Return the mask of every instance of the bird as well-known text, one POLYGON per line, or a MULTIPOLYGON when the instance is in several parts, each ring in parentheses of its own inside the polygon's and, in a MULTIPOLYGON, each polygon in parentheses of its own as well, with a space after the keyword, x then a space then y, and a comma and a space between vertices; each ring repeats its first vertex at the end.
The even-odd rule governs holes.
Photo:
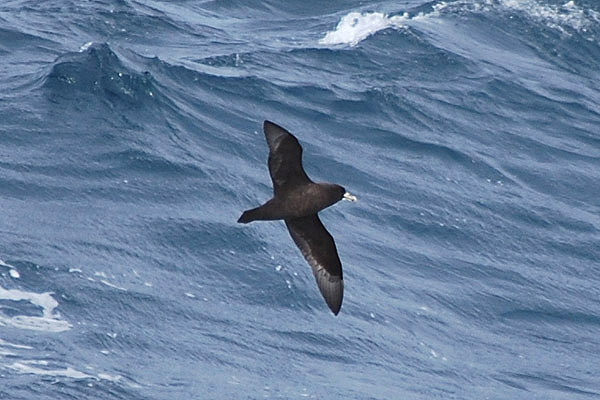
POLYGON ((273 186, 274 196, 259 207, 244 211, 237 222, 245 224, 256 220, 283 220, 291 237, 310 266, 320 291, 328 306, 334 315, 338 315, 342 305, 344 286, 342 267, 334 240, 319 218, 318 212, 334 204, 343 199, 355 202, 357 197, 346 191, 344 187, 330 183, 314 182, 307 176, 302 164, 302 148, 297 138, 284 128, 266 119, 262 125, 269 149, 268 166, 273 186))

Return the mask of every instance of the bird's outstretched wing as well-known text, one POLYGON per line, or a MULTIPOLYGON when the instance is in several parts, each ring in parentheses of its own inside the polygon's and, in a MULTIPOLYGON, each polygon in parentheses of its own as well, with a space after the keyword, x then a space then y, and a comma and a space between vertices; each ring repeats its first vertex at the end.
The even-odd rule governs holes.
POLYGON ((307 216, 293 219, 284 220, 291 236, 296 244, 311 267, 321 293, 329 307, 336 316, 339 312, 343 298, 343 282, 342 267, 333 238, 322 224, 317 214, 307 216))
POLYGON ((268 165, 273 184, 274 192, 276 194, 283 188, 289 185, 291 187, 304 184, 311 182, 304 170, 302 164, 302 149, 296 137, 280 126, 270 121, 264 121, 263 127, 269 149, 268 165))

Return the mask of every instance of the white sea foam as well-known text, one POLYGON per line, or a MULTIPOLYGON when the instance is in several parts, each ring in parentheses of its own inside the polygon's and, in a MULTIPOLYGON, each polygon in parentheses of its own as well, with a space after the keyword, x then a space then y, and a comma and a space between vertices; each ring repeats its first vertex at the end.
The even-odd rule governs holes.
POLYGON ((577 5, 575 1, 571 0, 561 5, 549 5, 537 0, 465 0, 448 3, 440 2, 432 6, 430 11, 411 15, 407 13, 391 16, 378 12, 352 12, 342 17, 334 30, 327 32, 323 38, 318 41, 322 45, 339 45, 344 44, 354 46, 379 31, 391 28, 399 29, 421 23, 434 21, 445 14, 466 13, 487 13, 516 12, 531 19, 542 23, 565 34, 567 27, 583 33, 590 25, 600 23, 600 13, 590 9, 585 9, 577 5))
POLYGON ((112 375, 104 373, 100 373, 96 376, 100 379, 115 382, 119 381, 123 378, 122 377, 121 375, 112 375))
POLYGON ((58 305, 57 301, 53 298, 51 292, 41 293, 28 292, 16 289, 11 289, 7 290, 0 286, 0 300, 7 300, 16 302, 27 301, 36 306, 40 307, 42 311, 42 316, 19 315, 11 316, 6 316, 0 310, 0 326, 8 326, 23 329, 52 332, 60 332, 68 330, 72 327, 68 322, 61 319, 59 314, 53 311, 58 305))
POLYGON ((20 275, 17 269, 13 266, 4 262, 3 260, 0 260, 0 266, 5 267, 9 269, 9 274, 12 278, 16 279, 20 278, 20 275))
POLYGON ((354 46, 371 35, 388 28, 401 28, 408 17, 407 13, 401 16, 389 16, 383 13, 374 12, 368 13, 352 12, 342 18, 335 29, 327 33, 318 43, 325 45, 347 44, 354 46))
POLYGON ((89 375, 69 367, 62 369, 47 369, 48 363, 44 361, 26 360, 27 361, 16 362, 7 366, 10 368, 24 374, 30 374, 59 377, 65 377, 78 379, 95 378, 91 375, 89 375))
POLYGON ((92 47, 93 42, 90 41, 80 46, 79 52, 83 52, 87 50, 91 45, 92 47))
POLYGON ((564 33, 567 27, 571 28, 577 31, 584 31, 592 22, 600 22, 600 14, 592 10, 586 10, 580 7, 572 0, 560 5, 553 5, 545 4, 538 0, 500 0, 498 4, 509 10, 520 12, 535 20, 545 23, 548 27, 559 30, 564 33))
POLYGON ((100 282, 109 287, 123 291, 127 291, 127 289, 116 285, 106 280, 102 279, 100 282))
POLYGON ((0 260, 0 266, 3 266, 9 268, 15 268, 15 267, 11 265, 6 263, 2 260, 0 260))
MULTIPOLYGON (((43 316, 21 315, 5 316, 0 307, 0 326, 8 326, 23 329, 52 332, 60 332, 68 330, 72 327, 68 322, 61 319, 59 314, 54 312, 55 308, 58 306, 58 302, 53 298, 51 292, 41 293, 29 292, 16 289, 6 289, 0 286, 0 300, 5 300, 17 302, 26 301, 40 308, 43 316)), ((0 266, 9 268, 9 275, 14 279, 20 279, 20 274, 15 267, 0 260, 0 266)), ((0 341, 0 345, 4 345, 5 342, 0 341)), ((14 307, 18 310, 18 304, 14 307)))
POLYGON ((0 346, 7 347, 9 347, 19 349, 25 349, 29 350, 34 348, 33 347, 25 345, 20 345, 11 343, 6 341, 2 339, 0 339, 0 346))
POLYGON ((79 371, 71 367, 61 368, 52 367, 46 360, 23 360, 7 365, 7 367, 19 373, 54 377, 59 378, 85 379, 104 380, 115 382, 119 381, 123 378, 119 375, 113 375, 105 373, 98 373, 97 375, 93 375, 79 371))
POLYGON ((482 0, 477 2, 469 1, 461 1, 449 4, 446 8, 452 11, 481 12, 508 12, 517 13, 531 19, 542 23, 548 27, 566 33, 566 27, 580 32, 585 32, 587 28, 596 23, 600 22, 600 13, 588 8, 584 8, 578 5, 579 1, 570 0, 561 4, 555 5, 539 0, 482 0))

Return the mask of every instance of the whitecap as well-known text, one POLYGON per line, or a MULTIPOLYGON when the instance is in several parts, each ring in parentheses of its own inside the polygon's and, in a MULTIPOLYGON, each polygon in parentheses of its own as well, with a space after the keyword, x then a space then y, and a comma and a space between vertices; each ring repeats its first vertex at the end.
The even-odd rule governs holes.
POLYGON ((354 46, 368 37, 382 30, 389 28, 401 28, 408 18, 408 14, 404 14, 399 16, 388 16, 387 14, 376 12, 367 13, 351 12, 342 18, 334 30, 327 33, 318 43, 325 45, 347 44, 354 46))
POLYGON ((597 21, 598 14, 592 10, 586 10, 576 5, 574 1, 569 1, 561 5, 555 5, 545 4, 536 0, 501 0, 500 3, 505 9, 521 12, 533 19, 544 23, 549 27, 565 33, 564 27, 569 27, 577 31, 583 30, 594 21, 597 21))
POLYGON ((417 24, 435 21, 445 14, 462 13, 518 12, 530 19, 544 24, 548 27, 566 33, 566 27, 583 33, 590 26, 600 21, 600 13, 577 5, 573 0, 568 1, 561 5, 549 5, 536 0, 486 0, 470 1, 442 2, 434 4, 429 12, 420 12, 412 15, 406 12, 399 15, 390 16, 380 12, 351 12, 341 18, 334 30, 328 32, 318 42, 322 45, 339 45, 344 44, 354 46, 377 32, 390 28, 399 29, 417 24))

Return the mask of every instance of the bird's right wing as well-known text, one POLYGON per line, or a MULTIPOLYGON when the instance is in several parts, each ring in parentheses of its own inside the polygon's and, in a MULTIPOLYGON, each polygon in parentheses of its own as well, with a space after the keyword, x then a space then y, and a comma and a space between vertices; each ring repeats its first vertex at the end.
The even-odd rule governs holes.
POLYGON ((343 282, 342 267, 333 238, 322 224, 317 214, 307 216, 293 219, 284 220, 291 236, 296 244, 311 267, 321 293, 329 307, 336 316, 339 312, 343 298, 343 282))
POLYGON ((294 186, 304 184, 310 181, 303 168, 302 163, 302 149, 296 137, 280 126, 269 121, 264 121, 264 131, 268 145, 270 150, 268 160, 269 171, 273 182, 274 193, 276 193, 283 187, 290 185, 294 186))

